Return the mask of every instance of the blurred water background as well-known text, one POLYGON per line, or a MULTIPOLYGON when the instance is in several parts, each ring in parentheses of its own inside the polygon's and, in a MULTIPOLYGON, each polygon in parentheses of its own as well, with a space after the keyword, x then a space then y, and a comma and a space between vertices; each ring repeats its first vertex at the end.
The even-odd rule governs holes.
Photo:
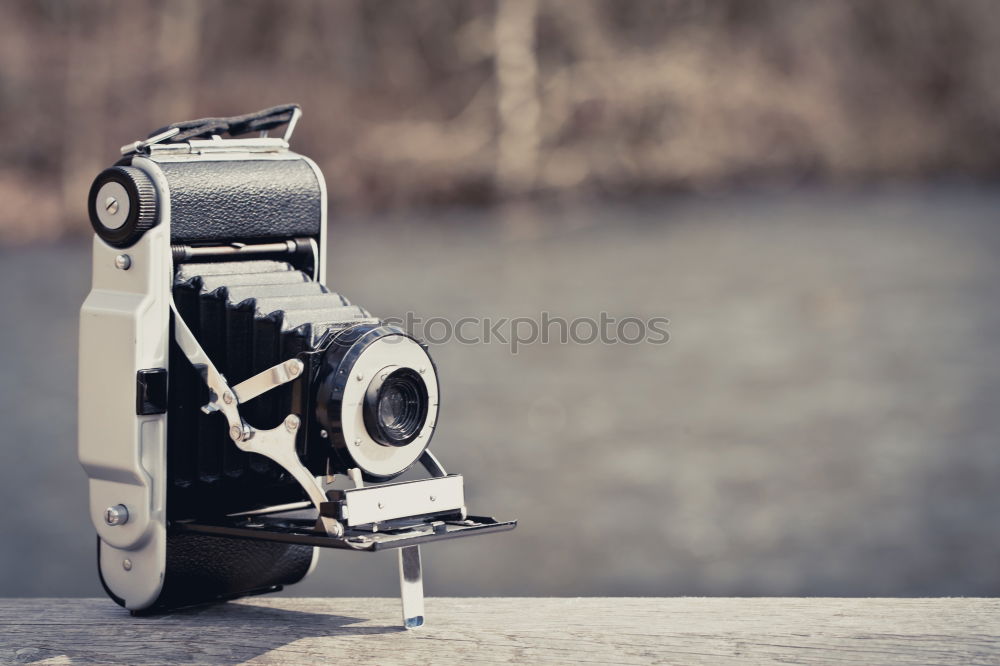
MULTIPOLYGON (((433 447, 451 469, 466 474, 470 508, 522 521, 515 533, 429 546, 425 555, 429 594, 1000 595, 1000 445, 1000 308, 1000 188, 1000 10, 989 0, 903 2, 558 0, 265 2, 53 1, 0 3, 0 299, 6 316, 0 330, 0 595, 99 595, 84 476, 75 459, 77 312, 88 289, 90 268, 86 188, 122 145, 176 119, 241 113, 292 100, 305 108, 292 147, 315 158, 327 176, 332 215, 328 284, 379 315, 467 316, 668 317, 671 340, 667 345, 534 344, 513 355, 505 344, 440 344, 431 348, 442 376, 443 412, 433 447)), ((332 553, 294 594, 395 594, 393 557, 332 553)))

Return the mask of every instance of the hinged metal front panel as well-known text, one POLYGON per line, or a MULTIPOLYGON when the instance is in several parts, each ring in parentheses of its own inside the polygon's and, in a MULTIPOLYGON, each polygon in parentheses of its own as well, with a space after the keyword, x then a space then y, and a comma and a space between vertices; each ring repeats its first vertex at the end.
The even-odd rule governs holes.
POLYGON ((464 484, 462 475, 450 475, 445 477, 348 489, 339 492, 341 519, 350 527, 405 518, 460 511, 464 505, 464 484))

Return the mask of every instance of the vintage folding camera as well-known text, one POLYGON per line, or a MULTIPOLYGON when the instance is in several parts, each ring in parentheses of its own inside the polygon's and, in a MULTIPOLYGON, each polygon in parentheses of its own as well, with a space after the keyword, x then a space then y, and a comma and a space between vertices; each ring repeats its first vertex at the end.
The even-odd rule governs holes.
POLYGON ((315 566, 319 547, 364 552, 397 549, 405 627, 423 623, 420 543, 512 529, 516 524, 466 513, 462 475, 448 474, 428 448, 439 415, 438 373, 425 345, 323 285, 328 235, 325 179, 314 162, 289 150, 288 142, 301 112, 296 104, 238 117, 179 122, 122 148, 122 159, 98 175, 89 194, 89 215, 94 228, 92 289, 81 310, 79 384, 79 457, 89 479, 91 517, 97 531, 100 578, 110 598, 135 613, 160 611, 274 591, 303 579, 315 566), (392 481, 417 464, 427 470, 427 479, 392 481), (283 137, 268 137, 268 131, 284 126, 283 137))

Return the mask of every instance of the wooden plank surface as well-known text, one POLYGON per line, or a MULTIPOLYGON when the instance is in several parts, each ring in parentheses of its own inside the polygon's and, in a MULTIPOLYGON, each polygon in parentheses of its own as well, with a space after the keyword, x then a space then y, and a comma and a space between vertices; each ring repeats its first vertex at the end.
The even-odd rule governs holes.
POLYGON ((106 599, 0 599, 0 663, 259 663, 446 664, 450 663, 723 664, 735 663, 876 664, 1000 664, 1000 599, 591 598, 428 598, 428 626, 411 632, 400 629, 398 599, 260 598, 154 617, 133 618, 106 599))

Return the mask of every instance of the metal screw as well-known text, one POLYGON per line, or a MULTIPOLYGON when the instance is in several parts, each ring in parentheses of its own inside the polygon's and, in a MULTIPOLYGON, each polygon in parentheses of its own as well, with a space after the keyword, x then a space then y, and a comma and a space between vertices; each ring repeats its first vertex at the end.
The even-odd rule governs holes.
POLYGON ((284 421, 285 428, 290 432, 295 432, 298 428, 300 424, 300 418, 294 414, 289 414, 284 421))
POLYGON ((419 369, 419 373, 421 374, 425 374, 427 369, 426 367, 422 367, 419 369))
POLYGON ((377 505, 379 509, 383 509, 384 507, 384 503, 379 501, 377 505))
POLYGON ((121 254, 116 256, 115 261, 115 265, 117 269, 123 270, 127 270, 131 267, 132 263, 131 257, 127 254, 121 254))
POLYGON ((362 373, 358 373, 356 376, 357 381, 361 381, 364 379, 364 375, 362 373))
POLYGON ((436 500, 436 496, 432 495, 429 498, 431 502, 437 501, 436 500))
POLYGON ((324 439, 327 439, 329 435, 328 431, 324 429, 321 429, 319 433, 320 437, 324 439))
POLYGON ((118 212, 119 208, 119 203, 115 197, 110 196, 105 199, 105 207, 106 211, 112 215, 114 215, 118 212))
POLYGON ((233 394, 229 391, 225 391, 223 395, 223 401, 228 405, 233 403, 234 399, 233 394))
POLYGON ((125 524, 128 521, 129 513, 126 506, 122 504, 118 504, 105 509, 104 518, 107 525, 112 526, 116 526, 125 524))
POLYGON ((131 571, 132 567, 132 561, 129 559, 124 559, 122 563, 123 569, 126 571, 131 571))
POLYGON ((380 378, 381 378, 382 381, 384 381, 386 380, 388 375, 386 374, 382 374, 380 378))
POLYGON ((239 442, 243 440, 243 429, 236 425, 232 425, 229 432, 231 439, 235 442, 239 442))
POLYGON ((354 445, 356 446, 360 446, 362 442, 363 441, 359 438, 356 438, 354 441, 354 445))
POLYGON ((298 376, 301 372, 303 368, 302 362, 297 359, 291 359, 285 363, 285 367, 286 371, 289 375, 293 377, 298 376))

